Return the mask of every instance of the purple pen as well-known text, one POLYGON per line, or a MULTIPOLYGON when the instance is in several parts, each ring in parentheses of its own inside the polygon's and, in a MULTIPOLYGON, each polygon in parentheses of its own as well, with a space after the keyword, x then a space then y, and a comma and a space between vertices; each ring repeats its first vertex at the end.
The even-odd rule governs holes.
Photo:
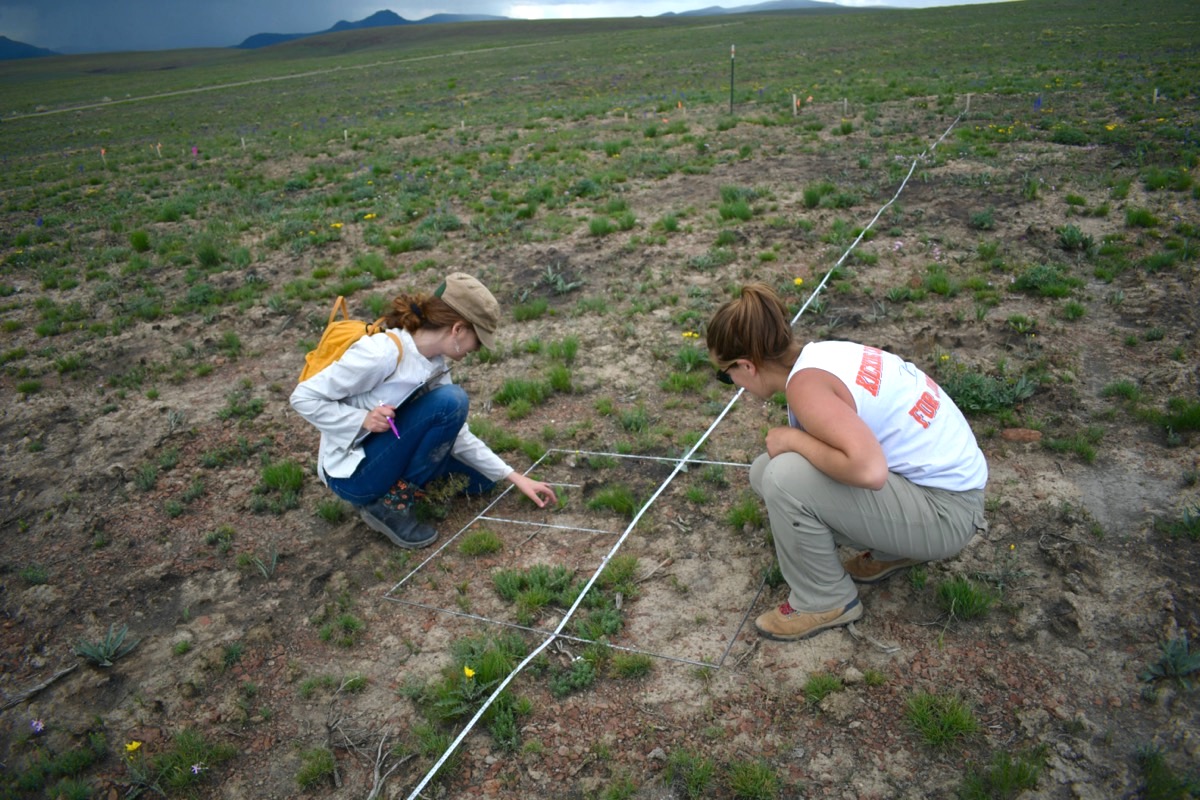
MULTIPOLYGON (((386 417, 388 423, 397 439, 401 438, 400 437, 399 433, 394 421, 394 417, 386 417)), ((384 405, 380 402, 380 406, 384 405)))

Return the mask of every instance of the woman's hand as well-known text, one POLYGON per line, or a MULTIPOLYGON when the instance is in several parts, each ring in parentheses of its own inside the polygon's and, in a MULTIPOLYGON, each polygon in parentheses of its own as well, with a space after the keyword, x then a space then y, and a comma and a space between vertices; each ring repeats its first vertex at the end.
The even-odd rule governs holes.
POLYGON ((394 407, 382 404, 370 410, 366 415, 362 424, 362 428, 373 433, 381 433, 389 431, 394 431, 392 420, 393 420, 395 411, 394 407))
POLYGON ((769 429, 766 438, 767 454, 773 458, 785 452, 800 452, 802 445, 802 432, 789 426, 780 426, 769 429))
POLYGON ((512 484, 540 508, 544 508, 548 501, 557 504, 558 500, 552 488, 545 483, 533 480, 526 476, 514 471, 507 476, 507 480, 512 484))

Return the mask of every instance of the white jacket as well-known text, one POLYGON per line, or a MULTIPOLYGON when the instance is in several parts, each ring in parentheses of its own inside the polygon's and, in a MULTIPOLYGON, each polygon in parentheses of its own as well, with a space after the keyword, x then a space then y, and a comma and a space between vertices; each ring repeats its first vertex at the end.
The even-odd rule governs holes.
MULTIPOLYGON (((318 473, 323 483, 327 477, 347 478, 352 475, 365 455, 360 444, 368 433, 362 426, 367 412, 381 404, 396 406, 433 374, 447 366, 443 356, 430 360, 420 354, 410 334, 403 329, 392 329, 404 345, 403 356, 398 365, 396 344, 385 332, 362 337, 347 349, 340 359, 296 387, 290 398, 290 405, 321 432, 318 459, 318 473)), ((452 455, 492 480, 500 480, 512 472, 511 468, 464 424, 457 435, 452 450, 452 455)), ((451 384, 449 374, 443 374, 436 385, 451 384)))

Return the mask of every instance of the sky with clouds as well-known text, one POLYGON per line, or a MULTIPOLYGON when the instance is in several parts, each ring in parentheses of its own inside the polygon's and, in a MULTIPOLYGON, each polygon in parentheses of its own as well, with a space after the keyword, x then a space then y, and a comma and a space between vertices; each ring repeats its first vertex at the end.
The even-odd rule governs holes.
MULTIPOLYGON (((409 20, 419 20, 438 13, 495 15, 521 19, 588 18, 650 16, 720 5, 728 8, 753 4, 759 0, 594 0, 417 0, 399 5, 377 0, 0 0, 0 34, 14 40, 64 53, 232 46, 257 33, 307 33, 325 30, 340 20, 357 21, 386 8, 409 20)), ((842 0, 842 5, 883 5, 910 8, 990 2, 995 0, 842 0)))

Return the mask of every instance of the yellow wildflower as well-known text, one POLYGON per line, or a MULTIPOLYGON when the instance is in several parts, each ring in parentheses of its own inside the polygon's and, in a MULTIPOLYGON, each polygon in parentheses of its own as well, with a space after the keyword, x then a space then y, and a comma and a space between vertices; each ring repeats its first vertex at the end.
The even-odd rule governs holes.
POLYGON ((364 220, 370 220, 375 219, 377 215, 374 213, 369 213, 364 216, 364 220))
POLYGON ((331 223, 331 227, 335 229, 340 229, 343 227, 343 223, 339 222, 333 222, 335 223, 331 223))
POLYGON ((474 677, 475 671, 468 666, 464 666, 463 670, 465 677, 469 679, 474 677))
POLYGON ((131 754, 138 750, 141 746, 142 742, 135 740, 128 742, 125 746, 126 752, 131 754))
POLYGON ((794 279, 793 284, 798 287, 802 286, 804 282, 803 278, 799 277, 798 277, 794 279))

